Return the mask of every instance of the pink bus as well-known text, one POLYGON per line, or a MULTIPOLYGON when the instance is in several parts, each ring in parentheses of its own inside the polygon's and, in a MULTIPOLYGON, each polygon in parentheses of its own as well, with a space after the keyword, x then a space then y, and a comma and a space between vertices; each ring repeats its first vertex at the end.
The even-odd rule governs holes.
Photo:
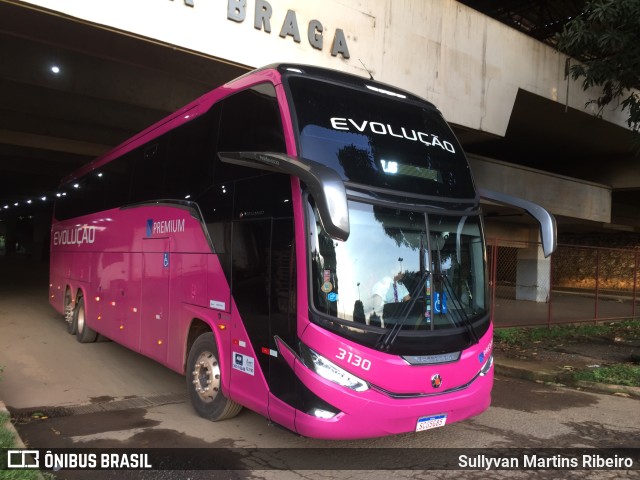
MULTIPOLYGON (((244 406, 301 435, 333 439, 364 438, 431 429, 481 414, 489 405, 493 380, 492 331, 487 294, 487 271, 480 203, 465 154, 436 107, 409 93, 374 81, 316 67, 281 64, 258 69, 210 92, 64 179, 59 189, 51 235, 50 303, 66 318, 68 331, 84 344, 102 336, 149 357, 184 375, 194 410, 213 422, 235 416, 244 406)), ((481 195, 525 208, 539 220, 547 254, 555 248, 554 218, 536 205, 484 191, 481 195)))

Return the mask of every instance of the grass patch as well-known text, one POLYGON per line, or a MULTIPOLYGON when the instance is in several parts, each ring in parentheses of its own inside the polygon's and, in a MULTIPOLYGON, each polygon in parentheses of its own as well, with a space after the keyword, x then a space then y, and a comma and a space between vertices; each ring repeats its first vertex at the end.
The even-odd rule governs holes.
MULTIPOLYGON (((0 449, 12 448, 16 446, 15 441, 15 435, 6 426, 10 419, 9 415, 5 412, 0 412, 0 449)), ((0 479, 5 480, 34 480, 38 478, 37 472, 29 470, 4 470, 0 469, 0 479)), ((0 466, 4 467, 7 463, 6 453, 0 451, 0 466)))
POLYGON ((640 320, 629 320, 621 322, 596 324, 570 325, 557 325, 550 327, 522 328, 500 328, 494 330, 495 343, 514 346, 526 345, 537 342, 547 342, 551 343, 564 342, 579 342, 585 339, 604 338, 612 339, 633 340, 640 339, 640 320))
POLYGON ((10 416, 5 412, 0 412, 0 480, 35 480, 39 478, 43 478, 46 480, 55 480, 55 476, 49 473, 42 473, 36 470, 3 470, 2 468, 7 465, 6 453, 2 452, 1 449, 7 449, 16 447, 16 438, 13 432, 5 426, 10 422, 10 416), (40 473, 43 477, 38 477, 40 473))
POLYGON ((6 412, 0 412, 0 448, 12 448, 15 444, 15 438, 12 431, 11 431, 4 426, 9 422, 10 418, 6 412))
POLYGON ((625 363, 579 371, 574 374, 574 380, 587 381, 592 382, 636 387, 640 387, 640 366, 625 363))

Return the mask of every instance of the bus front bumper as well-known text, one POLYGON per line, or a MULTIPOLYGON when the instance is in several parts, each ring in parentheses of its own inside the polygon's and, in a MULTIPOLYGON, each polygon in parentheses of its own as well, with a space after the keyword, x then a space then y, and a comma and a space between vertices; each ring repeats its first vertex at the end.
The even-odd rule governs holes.
POLYGON ((477 377, 466 388, 438 395, 410 398, 394 398, 375 389, 357 392, 328 381, 306 368, 300 368, 295 371, 303 383, 318 396, 339 410, 337 414, 329 419, 300 411, 296 412, 295 428, 298 433, 304 436, 327 439, 347 439, 370 438, 410 432, 416 432, 461 421, 480 414, 490 406, 494 371, 492 366, 488 373, 477 377))

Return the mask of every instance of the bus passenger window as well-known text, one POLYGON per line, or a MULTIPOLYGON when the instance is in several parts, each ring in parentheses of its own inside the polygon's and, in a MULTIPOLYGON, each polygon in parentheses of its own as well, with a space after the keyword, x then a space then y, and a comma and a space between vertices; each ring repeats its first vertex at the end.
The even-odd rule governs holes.
POLYGON ((133 174, 131 198, 131 203, 161 199, 164 198, 162 189, 165 169, 166 146, 166 142, 162 136, 160 139, 137 149, 134 153, 135 164, 133 168, 133 174))
POLYGON ((218 151, 260 151, 285 152, 286 148, 279 108, 277 103, 275 88, 270 84, 262 84, 235 94, 224 100, 218 145, 218 151))

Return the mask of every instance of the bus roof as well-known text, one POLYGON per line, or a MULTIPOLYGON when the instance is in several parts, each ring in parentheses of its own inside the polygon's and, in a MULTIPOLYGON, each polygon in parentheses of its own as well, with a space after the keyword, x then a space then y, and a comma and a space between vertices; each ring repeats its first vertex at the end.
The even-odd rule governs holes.
POLYGON ((162 119, 63 178, 61 186, 75 180, 118 157, 184 123, 189 122, 208 110, 216 102, 231 94, 259 83, 269 81, 275 85, 280 84, 283 77, 294 76, 304 76, 352 87, 388 95, 411 102, 417 102, 436 108, 433 104, 411 93, 380 82, 340 71, 316 66, 287 63, 275 63, 251 71, 225 84, 210 91, 162 119))

